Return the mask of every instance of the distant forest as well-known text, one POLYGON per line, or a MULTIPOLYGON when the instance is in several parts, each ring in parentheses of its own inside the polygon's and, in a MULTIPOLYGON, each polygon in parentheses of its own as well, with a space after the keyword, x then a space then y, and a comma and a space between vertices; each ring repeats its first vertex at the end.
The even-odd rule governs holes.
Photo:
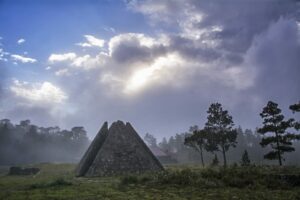
POLYGON ((25 164, 45 162, 76 162, 79 160, 89 144, 87 134, 83 127, 74 127, 70 130, 62 130, 58 127, 41 127, 31 124, 30 120, 26 120, 22 121, 18 124, 11 123, 9 119, 2 119, 0 122, 0 165, 8 165, 25 164))
MULTIPOLYGON (((260 144, 263 137, 255 130, 247 129, 243 130, 242 127, 238 127, 237 132, 237 143, 236 147, 229 150, 228 153, 228 163, 231 164, 237 163, 236 164, 240 165, 242 161, 242 156, 245 150, 248 152, 251 163, 259 165, 264 164, 272 164, 277 165, 277 160, 271 161, 264 159, 264 154, 268 152, 272 148, 263 148, 260 144)), ((180 163, 201 164, 201 160, 199 152, 192 148, 184 144, 185 138, 192 134, 188 131, 184 133, 177 134, 168 138, 163 138, 161 142, 157 142, 156 138, 150 134, 146 134, 143 139, 146 140, 147 145, 152 146, 157 146, 165 152, 169 154, 174 158, 180 163)), ((294 144, 296 151, 285 155, 285 165, 300 165, 300 141, 295 141, 294 144)), ((204 151, 203 153, 205 165, 207 166, 214 165, 213 161, 216 153, 218 159, 219 165, 222 165, 222 156, 220 152, 215 153, 204 151)))
MULTIPOLYGON (((204 166, 213 165, 217 165, 221 162, 224 167, 230 164, 250 165, 251 164, 275 164, 276 162, 280 165, 296 165, 300 164, 300 136, 299 132, 300 128, 300 122, 292 118, 285 118, 277 103, 269 101, 260 114, 262 121, 262 125, 254 131, 250 129, 243 130, 241 127, 235 128, 232 116, 230 115, 228 111, 223 109, 221 103, 212 103, 208 109, 207 114, 207 121, 201 129, 197 125, 190 127, 188 132, 175 135, 167 139, 163 138, 162 142, 158 143, 155 137, 147 132, 144 139, 150 147, 154 148, 158 147, 178 161, 180 163, 192 163, 199 162, 204 166)), ((289 110, 294 113, 300 112, 300 102, 289 106, 289 110)))

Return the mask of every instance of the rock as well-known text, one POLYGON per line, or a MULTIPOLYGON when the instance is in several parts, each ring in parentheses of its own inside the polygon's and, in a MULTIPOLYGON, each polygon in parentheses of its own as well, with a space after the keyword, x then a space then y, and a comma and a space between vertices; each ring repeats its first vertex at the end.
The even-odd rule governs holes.
POLYGON ((29 168, 17 167, 13 166, 15 167, 10 167, 9 171, 9 175, 32 175, 36 174, 41 170, 38 168, 29 168))

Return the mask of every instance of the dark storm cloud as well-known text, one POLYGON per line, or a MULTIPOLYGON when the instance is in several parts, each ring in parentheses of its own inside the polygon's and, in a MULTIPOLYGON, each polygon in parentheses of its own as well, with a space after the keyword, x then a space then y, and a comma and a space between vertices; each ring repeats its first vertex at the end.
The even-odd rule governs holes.
POLYGON ((288 0, 284 1, 280 0, 246 0, 242 1, 234 0, 224 1, 214 0, 210 1, 200 0, 188 0, 183 2, 179 0, 169 1, 145 0, 147 1, 136 1, 133 7, 138 11, 150 16, 162 16, 154 19, 158 21, 165 18, 166 15, 171 22, 180 24, 180 23, 187 20, 195 14, 201 14, 202 18, 200 21, 192 22, 193 29, 202 29, 214 26, 221 26, 223 31, 212 34, 209 37, 222 39, 222 47, 234 51, 246 51, 251 44, 254 36, 266 30, 271 23, 276 21, 281 17, 299 17, 299 1, 293 0, 288 0), (157 7, 161 7, 161 9, 156 9, 157 7))
POLYGON ((139 39, 133 37, 129 37, 129 39, 120 41, 120 42, 114 49, 112 53, 112 55, 113 59, 117 61, 119 63, 126 63, 143 62, 147 62, 152 61, 155 57, 163 55, 166 51, 164 46, 162 45, 156 45, 153 47, 149 47, 141 45, 139 39))
POLYGON ((270 25, 272 23, 276 22, 281 17, 294 17, 299 8, 298 7, 295 0, 289 0, 285 1, 279 0, 272 1, 266 0, 264 1, 252 0, 240 1, 233 0, 229 1, 193 1, 194 4, 199 11, 204 13, 206 15, 201 22, 195 25, 199 28, 201 28, 218 25, 224 29, 213 36, 222 40, 222 46, 224 49, 236 52, 245 52, 250 46, 255 36, 266 30, 270 25))
POLYGON ((257 89, 259 94, 265 97, 264 100, 273 99, 278 101, 282 104, 290 104, 299 100, 300 98, 300 78, 299 80, 300 69, 299 65, 300 61, 299 28, 293 20, 280 18, 277 22, 274 22, 266 32, 257 37, 252 46, 249 50, 248 54, 253 63, 260 71, 257 83, 257 89))
POLYGON ((197 43, 201 43, 201 41, 199 40, 193 40, 179 36, 175 36, 171 37, 171 43, 169 49, 169 51, 173 51, 177 52, 188 59, 200 60, 204 62, 210 62, 220 58, 223 55, 216 50, 218 49, 209 48, 202 45, 199 46, 197 43))

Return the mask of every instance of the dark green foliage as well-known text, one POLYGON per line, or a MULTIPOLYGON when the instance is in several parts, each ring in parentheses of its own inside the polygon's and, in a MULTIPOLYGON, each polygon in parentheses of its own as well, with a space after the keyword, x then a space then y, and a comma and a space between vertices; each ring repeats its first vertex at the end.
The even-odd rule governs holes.
POLYGON ((294 144, 291 142, 297 138, 295 134, 287 133, 287 128, 291 128, 294 120, 292 119, 285 121, 284 117, 281 113, 281 109, 279 109, 277 104, 271 101, 269 101, 267 105, 263 108, 262 114, 261 112, 260 115, 263 119, 263 127, 258 129, 258 133, 259 133, 265 136, 260 143, 262 147, 270 146, 273 150, 264 155, 265 159, 275 160, 279 160, 279 165, 282 165, 283 158, 282 157, 284 153, 289 152, 295 151, 295 149, 292 145, 294 144), (267 133, 271 133, 273 135, 264 135, 267 133))
POLYGON ((139 182, 139 177, 135 175, 127 175, 129 176, 125 176, 121 178, 121 184, 125 185, 130 184, 135 184, 139 182))
POLYGON ((212 161, 211 166, 214 167, 218 166, 219 165, 219 161, 217 156, 216 153, 212 161))
MULTIPOLYGON (((294 104, 289 107, 290 109, 290 111, 291 109, 293 113, 298 112, 300 112, 300 101, 296 104, 294 104)), ((298 121, 293 124, 293 125, 296 130, 300 130, 300 121, 298 121)))
POLYGON ((154 186, 165 185, 165 186, 176 185, 182 187, 213 188, 222 188, 227 187, 256 189, 260 188, 281 189, 286 189, 300 186, 300 175, 296 174, 289 174, 282 175, 286 169, 282 169, 279 172, 276 168, 266 167, 258 167, 252 166, 244 167, 233 166, 225 168, 213 168, 191 169, 186 168, 184 169, 171 170, 169 169, 159 173, 139 175, 131 175, 120 180, 122 185, 138 184, 150 186, 156 185, 154 186))
POLYGON ((300 112, 300 101, 297 103, 292 105, 291 104, 289 108, 294 112, 300 112))
POLYGON ((70 186, 72 185, 72 183, 62 178, 57 178, 56 180, 46 183, 36 183, 29 186, 29 189, 38 189, 52 187, 70 186))
POLYGON ((228 166, 227 165, 226 153, 229 149, 231 147, 236 147, 237 141, 236 143, 237 135, 237 130, 233 128, 234 124, 232 118, 233 117, 229 115, 227 110, 223 110, 222 105, 219 103, 215 103, 211 104, 208 111, 207 110, 208 115, 206 124, 204 129, 207 134, 208 145, 207 146, 207 150, 212 152, 216 151, 220 151, 222 153, 224 162, 224 167, 228 166))
POLYGON ((245 150, 242 156, 241 165, 242 166, 250 166, 251 162, 249 158, 249 156, 247 150, 245 150))
POLYGON ((191 147, 200 153, 202 166, 204 167, 205 165, 203 156, 203 152, 207 147, 207 134, 205 130, 199 130, 195 129, 197 130, 192 130, 192 134, 188 135, 185 139, 184 144, 191 147))

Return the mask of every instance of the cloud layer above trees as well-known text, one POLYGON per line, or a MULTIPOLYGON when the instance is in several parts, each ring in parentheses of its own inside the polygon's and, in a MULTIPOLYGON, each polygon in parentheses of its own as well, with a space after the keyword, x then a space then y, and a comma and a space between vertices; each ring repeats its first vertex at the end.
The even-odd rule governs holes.
MULTIPOLYGON (((210 103, 217 101, 232 112, 236 123, 251 128, 256 125, 259 120, 258 114, 264 104, 271 99, 286 107, 300 99, 299 59, 300 51, 300 13, 299 4, 295 1, 214 1, 190 0, 184 1, 178 0, 170 1, 148 0, 134 1, 126 3, 128 11, 145 15, 150 28, 157 30, 154 35, 146 32, 130 33, 117 33, 108 39, 87 33, 82 39, 71 44, 68 51, 51 53, 46 62, 49 67, 46 73, 51 73, 54 77, 52 82, 46 81, 40 83, 32 82, 25 84, 20 80, 13 80, 5 98, 17 102, 18 106, 7 109, 3 112, 7 117, 17 118, 18 108, 25 112, 27 117, 37 121, 42 118, 60 125, 72 126, 77 124, 86 126, 93 136, 103 120, 114 120, 121 119, 132 122, 142 133, 148 131, 158 136, 185 130, 191 125, 205 122, 206 111, 210 103), (30 115, 38 109, 43 109, 42 116, 36 114, 30 115), (85 50, 80 52, 74 51, 74 45, 85 50), (29 97, 34 99, 30 105, 26 103, 29 97)), ((37 62, 23 56, 11 55, 13 60, 23 62, 37 62)))

